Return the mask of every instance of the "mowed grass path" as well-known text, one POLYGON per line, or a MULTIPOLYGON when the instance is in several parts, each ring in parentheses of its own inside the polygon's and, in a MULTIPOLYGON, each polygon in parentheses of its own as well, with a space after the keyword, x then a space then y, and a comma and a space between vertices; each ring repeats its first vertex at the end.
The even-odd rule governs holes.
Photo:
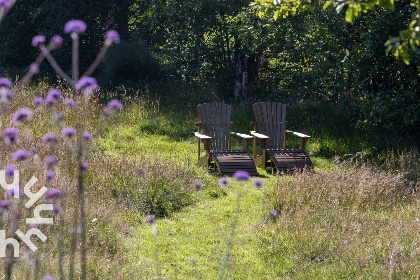
MULTIPOLYGON (((274 176, 267 172, 259 169, 262 176, 258 178, 263 181, 263 188, 259 189, 253 185, 254 177, 249 181, 240 183, 229 177, 230 183, 222 189, 217 185, 221 177, 202 170, 197 172, 197 179, 203 184, 202 189, 196 191, 197 202, 165 218, 158 218, 153 226, 145 224, 146 215, 134 220, 127 218, 132 227, 131 233, 124 237, 124 257, 127 261, 125 271, 127 279, 140 275, 146 279, 151 279, 159 276, 169 279, 217 279, 226 251, 227 243, 231 238, 232 244, 224 275, 228 278, 243 279, 272 279, 276 278, 274 269, 266 264, 261 256, 257 229, 270 226, 273 222, 269 214, 270 208, 264 201, 264 191, 271 187, 274 176), (220 191, 213 190, 219 187, 220 191)), ((146 112, 139 105, 126 108, 119 117, 119 121, 112 127, 100 141, 100 147, 108 154, 114 156, 127 156, 138 158, 141 162, 141 157, 168 157, 168 160, 189 162, 198 170, 195 165, 197 158, 197 142, 193 135, 196 128, 193 124, 195 120, 185 120, 174 125, 178 131, 168 125, 167 116, 160 115, 141 117, 139 112, 146 112), (181 133, 184 137, 179 137, 181 133)))

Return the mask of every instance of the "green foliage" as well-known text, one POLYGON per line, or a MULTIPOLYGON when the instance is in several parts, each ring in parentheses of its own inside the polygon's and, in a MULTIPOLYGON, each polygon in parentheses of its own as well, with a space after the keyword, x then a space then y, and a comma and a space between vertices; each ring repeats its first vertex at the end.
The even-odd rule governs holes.
POLYGON ((108 85, 117 86, 133 86, 142 83, 159 79, 160 75, 160 69, 159 65, 149 52, 147 46, 142 42, 138 40, 128 40, 117 45, 108 52, 101 67, 101 72, 98 79, 101 85, 110 86, 108 85))

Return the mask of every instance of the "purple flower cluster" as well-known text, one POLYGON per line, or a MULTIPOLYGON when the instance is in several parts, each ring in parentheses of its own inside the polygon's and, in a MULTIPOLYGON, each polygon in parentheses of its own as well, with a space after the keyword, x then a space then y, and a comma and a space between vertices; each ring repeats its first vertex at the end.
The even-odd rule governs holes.
POLYGON ((35 36, 34 36, 31 43, 32 47, 38 47, 40 45, 45 43, 45 37, 41 35, 37 35, 35 36))
POLYGON ((4 89, 0 89, 0 102, 5 103, 6 103, 12 100, 14 95, 13 94, 10 90, 4 89))
POLYGON ((22 161, 28 158, 30 155, 29 151, 25 150, 21 149, 23 150, 18 150, 14 152, 12 157, 14 161, 22 161))
POLYGON ((74 100, 70 98, 64 100, 64 104, 70 107, 75 107, 75 105, 76 105, 74 100))
POLYGON ((32 73, 37 74, 41 71, 40 70, 38 64, 37 64, 34 62, 32 62, 29 67, 29 69, 32 73))
POLYGON ((13 165, 9 165, 5 167, 5 173, 6 177, 10 178, 14 176, 14 172, 16 169, 17 168, 13 165))
POLYGON ((107 106, 104 110, 104 114, 107 115, 109 115, 113 113, 118 110, 121 110, 123 107, 122 103, 118 100, 116 99, 114 99, 110 101, 107 106))
POLYGON ((0 88, 3 87, 10 88, 14 85, 13 84, 9 79, 5 78, 0 78, 0 88))
POLYGON ((64 31, 66 34, 77 33, 75 34, 80 34, 84 33, 86 29, 86 25, 83 21, 79 20, 71 20, 65 24, 64 31))
POLYGON ((57 89, 51 89, 47 94, 47 96, 45 100, 48 105, 51 106, 56 104, 61 97, 62 96, 61 91, 60 91, 57 89))
POLYGON ((35 97, 33 100, 33 105, 37 107, 43 104, 44 103, 44 99, 41 97, 35 97))
POLYGON ((63 128, 61 132, 62 135, 66 137, 70 137, 69 138, 75 135, 76 132, 74 128, 70 127, 65 127, 67 128, 63 128))
POLYGON ((202 188, 202 185, 200 181, 196 180, 193 185, 194 185, 195 189, 197 189, 197 190, 202 188))
POLYGON ((15 128, 7 128, 3 130, 4 135, 6 144, 7 143, 12 143, 12 144, 17 142, 18 140, 19 129, 15 128))
POLYGON ((75 86, 76 90, 80 90, 85 89, 90 92, 95 90, 99 89, 99 87, 97 83, 95 78, 91 77, 86 77, 84 76, 77 82, 75 86))
POLYGON ((45 193, 45 195, 48 199, 49 198, 60 197, 61 195, 60 191, 54 188, 50 189, 45 193))
POLYGON ((57 35, 56 35, 51 38, 50 43, 51 45, 52 43, 53 47, 57 48, 61 47, 62 43, 63 40, 61 36, 57 35))
POLYGON ((13 188, 8 190, 7 189, 6 195, 10 197, 14 197, 12 196, 19 197, 23 197, 24 195, 24 193, 22 189, 20 188, 18 188, 17 193, 17 195, 15 195, 15 188, 13 188))
POLYGON ((85 140, 89 140, 88 141, 93 139, 93 137, 90 132, 86 131, 85 130, 82 134, 82 136, 85 140))
POLYGON ((146 223, 149 224, 153 224, 155 221, 155 219, 153 215, 149 215, 146 219, 146 223))
POLYGON ((29 109, 18 109, 12 117, 13 122, 17 124, 22 123, 20 122, 28 121, 32 119, 32 111, 29 109))
POLYGON ((254 184, 257 188, 261 188, 263 186, 263 182, 261 180, 257 179, 254 180, 254 184))
POLYGON ((249 180, 250 176, 248 172, 244 171, 236 171, 233 176, 237 181, 245 181, 249 180))
POLYGON ((229 182, 228 178, 224 177, 222 177, 219 181, 219 186, 223 188, 224 187, 229 184, 229 182))
POLYGON ((11 5, 10 0, 0 0, 0 7, 9 8, 11 5))
MULTIPOLYGON (((106 41, 109 41, 109 44, 116 43, 114 44, 119 44, 120 42, 120 38, 118 32, 114 30, 109 30, 108 32, 107 30, 105 37, 106 41)), ((107 42, 106 43, 107 45, 107 42)))
POLYGON ((52 133, 48 133, 44 135, 43 140, 46 143, 55 144, 58 142, 58 138, 57 135, 56 135, 52 133))
POLYGON ((46 163, 49 168, 53 167, 57 162, 57 160, 54 156, 50 156, 46 158, 46 163))
POLYGON ((46 177, 50 183, 51 182, 54 181, 55 177, 55 175, 54 171, 53 171, 49 169, 47 169, 45 175, 46 173, 46 177))

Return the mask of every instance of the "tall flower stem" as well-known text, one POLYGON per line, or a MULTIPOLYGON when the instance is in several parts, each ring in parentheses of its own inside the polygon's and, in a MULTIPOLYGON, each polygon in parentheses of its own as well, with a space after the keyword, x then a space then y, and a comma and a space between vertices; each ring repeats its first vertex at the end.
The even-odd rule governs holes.
POLYGON ((226 267, 227 262, 230 256, 230 251, 233 245, 233 240, 239 217, 240 205, 241 195, 238 191, 236 201, 236 207, 235 212, 234 219, 231 226, 231 230, 228 239, 224 256, 222 262, 218 277, 219 280, 223 279, 224 274, 226 267))
POLYGON ((72 68, 73 80, 77 82, 79 79, 79 71, 78 67, 79 53, 79 37, 77 33, 76 32, 72 32, 71 34, 72 40, 72 68))

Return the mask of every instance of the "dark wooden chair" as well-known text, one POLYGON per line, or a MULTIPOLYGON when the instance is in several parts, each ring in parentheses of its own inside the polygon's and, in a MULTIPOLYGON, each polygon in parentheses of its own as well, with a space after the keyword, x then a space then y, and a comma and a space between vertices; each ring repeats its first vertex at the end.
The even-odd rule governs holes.
POLYGON ((300 133, 286 130, 287 125, 289 124, 286 120, 286 104, 282 104, 274 102, 263 102, 254 104, 253 106, 256 122, 251 123, 255 130, 250 132, 254 137, 253 156, 256 166, 262 166, 263 170, 267 168, 267 164, 270 164, 272 168, 274 167, 280 172, 288 173, 296 169, 301 170, 305 167, 312 169, 314 168, 310 159, 303 151, 304 148, 310 136, 300 133), (286 134, 292 134, 300 138, 300 142, 299 149, 286 149, 286 134), (262 155, 256 156, 256 139, 258 139, 263 150, 262 155), (257 126, 259 133, 256 132, 257 126))
POLYGON ((238 133, 231 132, 231 128, 234 124, 230 122, 231 112, 231 106, 219 103, 208 103, 198 105, 198 111, 200 116, 201 122, 194 124, 199 127, 195 135, 198 139, 198 165, 210 168, 214 168, 215 171, 219 171, 222 175, 230 175, 239 170, 245 171, 254 176, 258 175, 253 159, 248 155, 247 150, 253 138, 252 136, 238 133), (231 134, 243 138, 243 150, 231 150, 231 134), (203 143, 205 153, 201 158, 200 153, 201 142, 203 143), (204 134, 200 133, 203 128, 204 134))

